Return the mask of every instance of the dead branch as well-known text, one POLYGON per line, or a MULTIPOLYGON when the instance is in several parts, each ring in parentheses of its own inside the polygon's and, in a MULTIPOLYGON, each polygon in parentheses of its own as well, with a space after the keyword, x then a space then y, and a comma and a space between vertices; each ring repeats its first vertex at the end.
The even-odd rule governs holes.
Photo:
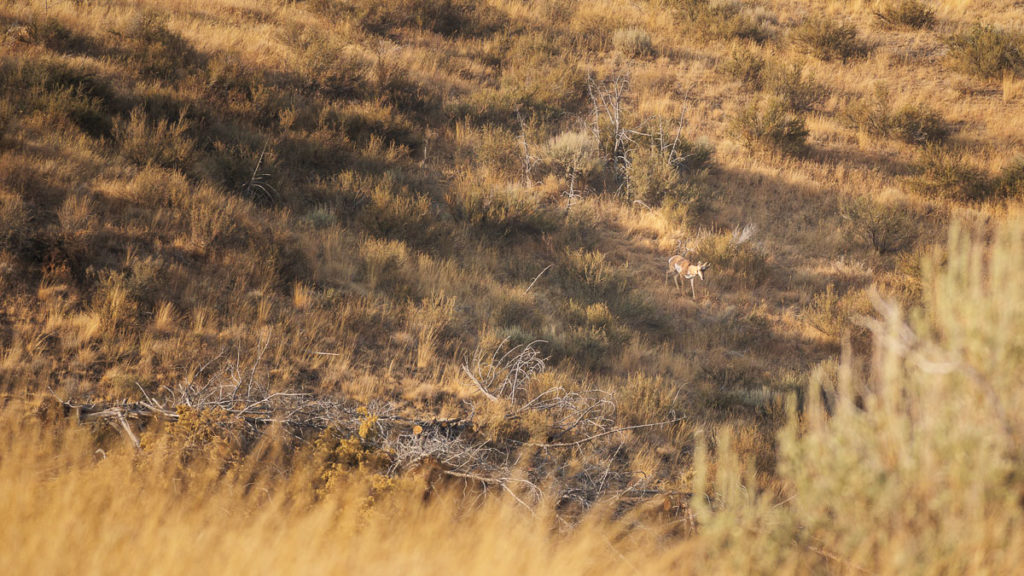
POLYGON ((503 353, 501 352, 508 342, 506 338, 487 359, 484 352, 478 348, 473 357, 472 366, 463 363, 462 370, 490 401, 507 400, 514 405, 523 401, 529 381, 546 369, 546 360, 535 346, 545 341, 536 340, 525 345, 513 346, 503 353))
POLYGON ((632 430, 669 425, 685 420, 682 416, 674 419, 660 422, 635 425, 615 428, 574 441, 570 442, 550 443, 542 443, 526 442, 520 443, 520 445, 541 448, 543 449, 554 448, 575 447, 609 435, 632 430))

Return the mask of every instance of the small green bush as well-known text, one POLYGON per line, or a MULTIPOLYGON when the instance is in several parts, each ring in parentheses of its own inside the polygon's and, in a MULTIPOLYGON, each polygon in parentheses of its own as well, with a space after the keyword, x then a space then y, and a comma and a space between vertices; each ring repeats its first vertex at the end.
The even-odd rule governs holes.
POLYGON ((875 15, 884 26, 892 28, 901 28, 918 29, 931 27, 935 22, 935 12, 926 5, 918 0, 895 0, 881 6, 875 11, 875 15))
POLYGON ((637 58, 645 58, 652 57, 655 53, 653 42, 649 34, 641 28, 635 27, 631 28, 625 28, 616 30, 613 36, 612 42, 615 49, 625 55, 637 58))
POLYGON ((866 55, 869 49, 858 37, 857 29, 852 25, 837 23, 827 18, 808 18, 791 32, 791 39, 798 49, 826 61, 838 59, 844 61, 866 55))
POLYGON ((950 36, 946 40, 950 56, 958 68, 965 72, 985 78, 1000 78, 1004 73, 1024 71, 1024 40, 1020 35, 987 25, 976 24, 967 30, 950 36))
POLYGON ((803 118, 790 111, 784 100, 773 98, 759 103, 753 103, 740 110, 731 120, 731 128, 747 147, 753 149, 759 148, 783 154, 799 155, 806 152, 808 132, 803 118))

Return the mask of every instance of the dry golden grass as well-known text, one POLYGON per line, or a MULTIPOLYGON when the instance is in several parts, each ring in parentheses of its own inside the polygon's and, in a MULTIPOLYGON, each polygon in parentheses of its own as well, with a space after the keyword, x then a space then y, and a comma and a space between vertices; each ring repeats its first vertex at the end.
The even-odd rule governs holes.
MULTIPOLYGON (((267 393, 302 394, 413 421, 473 417, 475 438, 517 460, 534 458, 514 442, 574 441, 589 434, 544 411, 517 414, 516 398, 488 399, 462 370, 475 356, 534 342, 547 362, 525 394, 605 395, 616 409, 598 428, 681 421, 602 437, 591 445, 537 461, 527 478, 576 499, 548 503, 568 518, 626 488, 670 496, 692 492, 698 432, 712 440, 727 429, 750 474, 751 522, 775 527, 775 506, 799 490, 823 489, 786 467, 794 463, 789 427, 816 422, 785 410, 786 398, 796 391, 806 409, 847 336, 858 358, 872 353, 862 321, 875 290, 907 307, 942 308, 920 263, 956 224, 986 239, 1005 223, 1018 222, 1024 192, 1021 6, 1013 2, 908 2, 586 2, 574 0, 392 0, 72 2, 0 0, 0 390, 16 397, 48 395, 75 403, 159 400, 172 406, 182 385, 215 384, 240 374, 267 393), (680 244, 714 265, 694 300, 663 282, 664 264, 680 244), (589 484, 597 470, 612 470, 618 483, 589 484)), ((794 571, 905 571, 927 559, 914 552, 909 519, 886 533, 902 536, 891 545, 859 534, 875 503, 852 499, 850 534, 821 524, 830 513, 782 506, 792 532, 755 529, 750 551, 771 540, 763 559, 740 552, 749 540, 727 538, 742 522, 707 524, 700 544, 668 545, 651 571, 673 568, 685 549, 710 571, 748 571, 756 561, 794 571), (741 564, 719 564, 724 546, 741 564)), ((542 530, 523 518, 523 546, 564 546, 565 571, 609 562, 625 570, 661 553, 662 535, 616 555, 588 529, 546 544, 553 520, 542 530)), ((457 501, 429 510, 429 531, 450 525, 457 501)), ((251 511, 256 504, 226 489, 227 508, 251 511)), ((297 507, 281 517, 323 528, 297 507)), ((116 473, 97 483, 116 495, 120 461, 116 473)), ((1015 523, 986 509, 977 513, 1001 526, 1015 523)), ((362 538, 353 519, 336 537, 362 538)), ((501 526, 470 514, 482 534, 501 526)), ((240 522, 224 532, 258 539, 240 522)), ((519 514, 489 502, 498 518, 519 514)), ((980 555, 997 572, 1001 555, 980 555)), ((172 495, 158 494, 154 507, 168 507, 172 495)), ((418 508, 397 495, 394 510, 418 508)), ((984 569, 950 561, 947 570, 984 569)))
MULTIPOLYGON (((377 573, 636 573, 733 574, 1014 572, 1024 551, 1020 497, 1021 369, 1024 233, 1018 225, 998 231, 991 247, 958 231, 951 233, 948 247, 925 261, 925 305, 908 320, 896 304, 878 302, 879 319, 871 321, 875 352, 866 375, 858 375, 854 357, 818 366, 799 418, 790 402, 790 419, 777 436, 779 451, 775 488, 767 489, 739 455, 751 432, 723 429, 712 436, 689 434, 697 447, 693 466, 680 473, 693 493, 663 495, 622 514, 610 498, 569 523, 554 502, 493 493, 476 480, 446 476, 436 462, 396 479, 379 474, 379 456, 365 449, 373 424, 365 420, 358 437, 333 441, 328 433, 296 450, 281 429, 269 431, 245 454, 238 453, 238 429, 227 414, 179 409, 180 420, 142 436, 142 450, 129 449, 102 426, 67 426, 56 402, 45 401, 32 416, 10 399, 0 417, 5 453, 0 462, 0 546, 9 570, 22 574, 73 571, 86 574, 125 570, 170 573, 274 572, 311 574, 361 570, 377 573)), ((629 383, 647 390, 660 384, 650 380, 629 383)))

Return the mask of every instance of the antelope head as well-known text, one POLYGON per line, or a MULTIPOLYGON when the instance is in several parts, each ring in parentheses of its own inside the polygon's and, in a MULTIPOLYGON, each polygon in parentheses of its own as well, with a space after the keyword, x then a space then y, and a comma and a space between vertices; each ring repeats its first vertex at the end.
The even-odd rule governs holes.
POLYGON ((704 280, 703 272, 710 268, 711 264, 706 262, 699 261, 696 266, 697 276, 702 280, 704 280))

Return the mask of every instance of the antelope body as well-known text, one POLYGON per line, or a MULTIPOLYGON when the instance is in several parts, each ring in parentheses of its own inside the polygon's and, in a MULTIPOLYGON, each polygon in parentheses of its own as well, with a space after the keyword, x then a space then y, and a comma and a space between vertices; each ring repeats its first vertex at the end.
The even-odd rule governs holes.
POLYGON ((695 263, 681 255, 674 255, 668 260, 669 267, 665 276, 672 275, 676 286, 682 290, 683 288, 679 281, 682 278, 690 280, 692 294, 694 299, 696 299, 694 284, 694 278, 704 279, 703 273, 710 267, 710 263, 699 261, 695 263))

